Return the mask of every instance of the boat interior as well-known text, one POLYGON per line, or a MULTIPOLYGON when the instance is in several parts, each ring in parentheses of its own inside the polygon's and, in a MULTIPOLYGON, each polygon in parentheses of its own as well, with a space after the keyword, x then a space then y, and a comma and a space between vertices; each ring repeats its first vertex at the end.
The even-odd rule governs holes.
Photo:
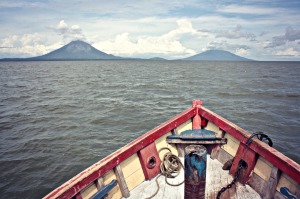
POLYGON ((204 107, 200 100, 195 100, 191 107, 111 154, 80 173, 50 193, 43 198, 72 198, 83 199, 94 198, 178 198, 254 198, 300 198, 300 166, 295 162, 272 147, 272 142, 270 138, 261 132, 254 134, 248 132, 204 107))

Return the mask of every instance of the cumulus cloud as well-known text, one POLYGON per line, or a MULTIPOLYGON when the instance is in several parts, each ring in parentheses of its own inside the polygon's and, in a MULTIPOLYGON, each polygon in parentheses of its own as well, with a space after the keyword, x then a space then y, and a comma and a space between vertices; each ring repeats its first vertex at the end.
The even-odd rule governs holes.
POLYGON ((63 34, 67 33, 68 29, 68 25, 66 24, 64 20, 61 20, 57 26, 56 27, 56 31, 61 35, 65 35, 63 34))
POLYGON ((70 28, 68 25, 64 20, 61 20, 58 24, 54 29, 54 31, 58 33, 62 38, 64 42, 68 42, 74 40, 78 40, 78 39, 82 40, 86 40, 86 38, 80 26, 78 25, 72 25, 70 28))
POLYGON ((45 54, 52 50, 56 49, 61 46, 60 45, 59 43, 55 43, 48 45, 47 45, 42 41, 46 39, 44 38, 38 33, 32 33, 34 34, 15 35, 7 36, 9 37, 0 40, 0 46, 4 47, 0 49, 1 58, 18 57, 28 57, 40 55, 45 54))
POLYGON ((129 33, 125 32, 117 35, 114 40, 100 42, 93 44, 98 48, 106 52, 117 55, 122 56, 134 56, 132 55, 142 56, 144 55, 149 57, 152 56, 156 56, 160 55, 180 58, 186 56, 190 56, 196 54, 195 50, 187 48, 181 43, 180 39, 182 36, 189 37, 187 36, 198 37, 205 36, 207 33, 199 31, 193 28, 192 24, 189 20, 183 19, 177 21, 177 28, 166 33, 160 36, 139 36, 135 38, 132 38, 129 33))
POLYGON ((235 29, 231 30, 221 31, 218 32, 216 36, 218 38, 222 38, 220 37, 231 39, 236 39, 245 38, 250 40, 251 41, 255 41, 256 36, 252 33, 246 32, 244 32, 240 29, 242 29, 242 26, 238 24, 235 29))
POLYGON ((272 39, 272 41, 267 43, 267 45, 265 45, 265 48, 272 48, 284 45, 288 42, 294 42, 298 40, 300 40, 300 31, 299 29, 295 29, 292 27, 287 27, 284 35, 274 36, 272 39))

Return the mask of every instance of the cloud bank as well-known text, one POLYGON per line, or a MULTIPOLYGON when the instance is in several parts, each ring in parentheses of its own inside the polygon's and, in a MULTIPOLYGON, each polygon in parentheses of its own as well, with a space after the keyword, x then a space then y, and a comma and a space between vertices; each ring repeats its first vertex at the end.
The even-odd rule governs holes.
POLYGON ((161 55, 166 57, 181 58, 184 56, 190 56, 196 54, 196 51, 190 48, 184 46, 181 41, 181 37, 202 37, 207 35, 207 33, 199 31, 193 28, 192 23, 188 20, 182 19, 177 21, 177 28, 166 33, 160 36, 154 36, 144 35, 136 37, 137 38, 130 37, 130 34, 126 32, 119 34, 112 40, 93 43, 95 44, 93 45, 104 51, 113 54, 120 56, 132 56, 136 55, 140 57, 147 56, 145 57, 157 56, 161 55))
POLYGON ((210 49, 222 49, 257 60, 274 60, 289 57, 294 57, 300 60, 299 34, 300 26, 299 22, 300 14, 299 10, 300 4, 298 0, 292 0, 285 2, 275 1, 242 1, 233 3, 229 1, 207 1, 187 0, 183 1, 177 0, 171 3, 162 1, 137 1, 129 0, 122 3, 113 1, 101 3, 91 0, 84 1, 74 0, 37 2, 28 0, 2 0, 0 6, 0 15, 2 32, 0 30, 0 58, 9 57, 27 57, 45 54, 64 45, 73 40, 84 40, 100 50, 109 53, 121 56, 147 58, 155 56, 159 56, 170 59, 183 58, 210 49), (22 15, 22 23, 19 22, 22 15))
POLYGON ((48 44, 44 43, 44 39, 43 36, 38 33, 34 33, 32 34, 16 35, 12 35, 8 37, 1 40, 0 41, 0 46, 2 46, 2 48, 0 48, 0 52, 3 56, 4 57, 30 57, 48 53, 50 51, 55 49, 59 47, 60 46, 56 43, 52 44, 48 44))
POLYGON ((59 37, 55 40, 53 40, 53 36, 51 39, 47 36, 38 33, 19 35, 12 35, 0 40, 0 52, 3 58, 9 58, 20 57, 20 58, 37 56, 42 55, 59 48, 63 45, 73 40, 86 40, 86 39, 79 25, 73 25, 69 27, 65 21, 61 20, 55 27, 50 26, 50 29, 59 37))

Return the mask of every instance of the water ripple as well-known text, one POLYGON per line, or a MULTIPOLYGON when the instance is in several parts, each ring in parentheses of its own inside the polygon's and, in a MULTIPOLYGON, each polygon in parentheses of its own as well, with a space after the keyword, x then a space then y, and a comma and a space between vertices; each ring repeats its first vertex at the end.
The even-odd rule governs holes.
POLYGON ((300 163, 299 139, 300 115, 300 67, 299 62, 205 62, 159 61, 90 61, 87 62, 0 62, 0 195, 4 198, 40 198, 82 170, 156 126, 179 113, 191 105, 191 101, 195 99, 202 99, 205 106, 247 130, 251 132, 264 131, 272 138, 276 148, 300 163))

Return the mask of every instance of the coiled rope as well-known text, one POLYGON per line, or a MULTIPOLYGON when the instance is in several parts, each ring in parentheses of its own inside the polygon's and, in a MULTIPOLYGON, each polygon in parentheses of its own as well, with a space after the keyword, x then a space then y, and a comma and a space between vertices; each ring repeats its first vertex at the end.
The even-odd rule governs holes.
POLYGON ((162 147, 158 152, 159 153, 163 150, 168 150, 169 152, 168 151, 165 155, 164 153, 163 159, 160 166, 161 174, 158 175, 155 180, 156 181, 157 189, 155 193, 144 199, 150 199, 157 195, 158 192, 160 187, 158 182, 158 178, 163 175, 165 176, 165 181, 168 185, 173 186, 179 186, 183 184, 184 182, 184 181, 178 184, 172 184, 167 181, 167 178, 174 178, 178 176, 180 172, 181 168, 184 168, 184 166, 180 160, 176 155, 172 154, 170 149, 166 147, 162 147))

